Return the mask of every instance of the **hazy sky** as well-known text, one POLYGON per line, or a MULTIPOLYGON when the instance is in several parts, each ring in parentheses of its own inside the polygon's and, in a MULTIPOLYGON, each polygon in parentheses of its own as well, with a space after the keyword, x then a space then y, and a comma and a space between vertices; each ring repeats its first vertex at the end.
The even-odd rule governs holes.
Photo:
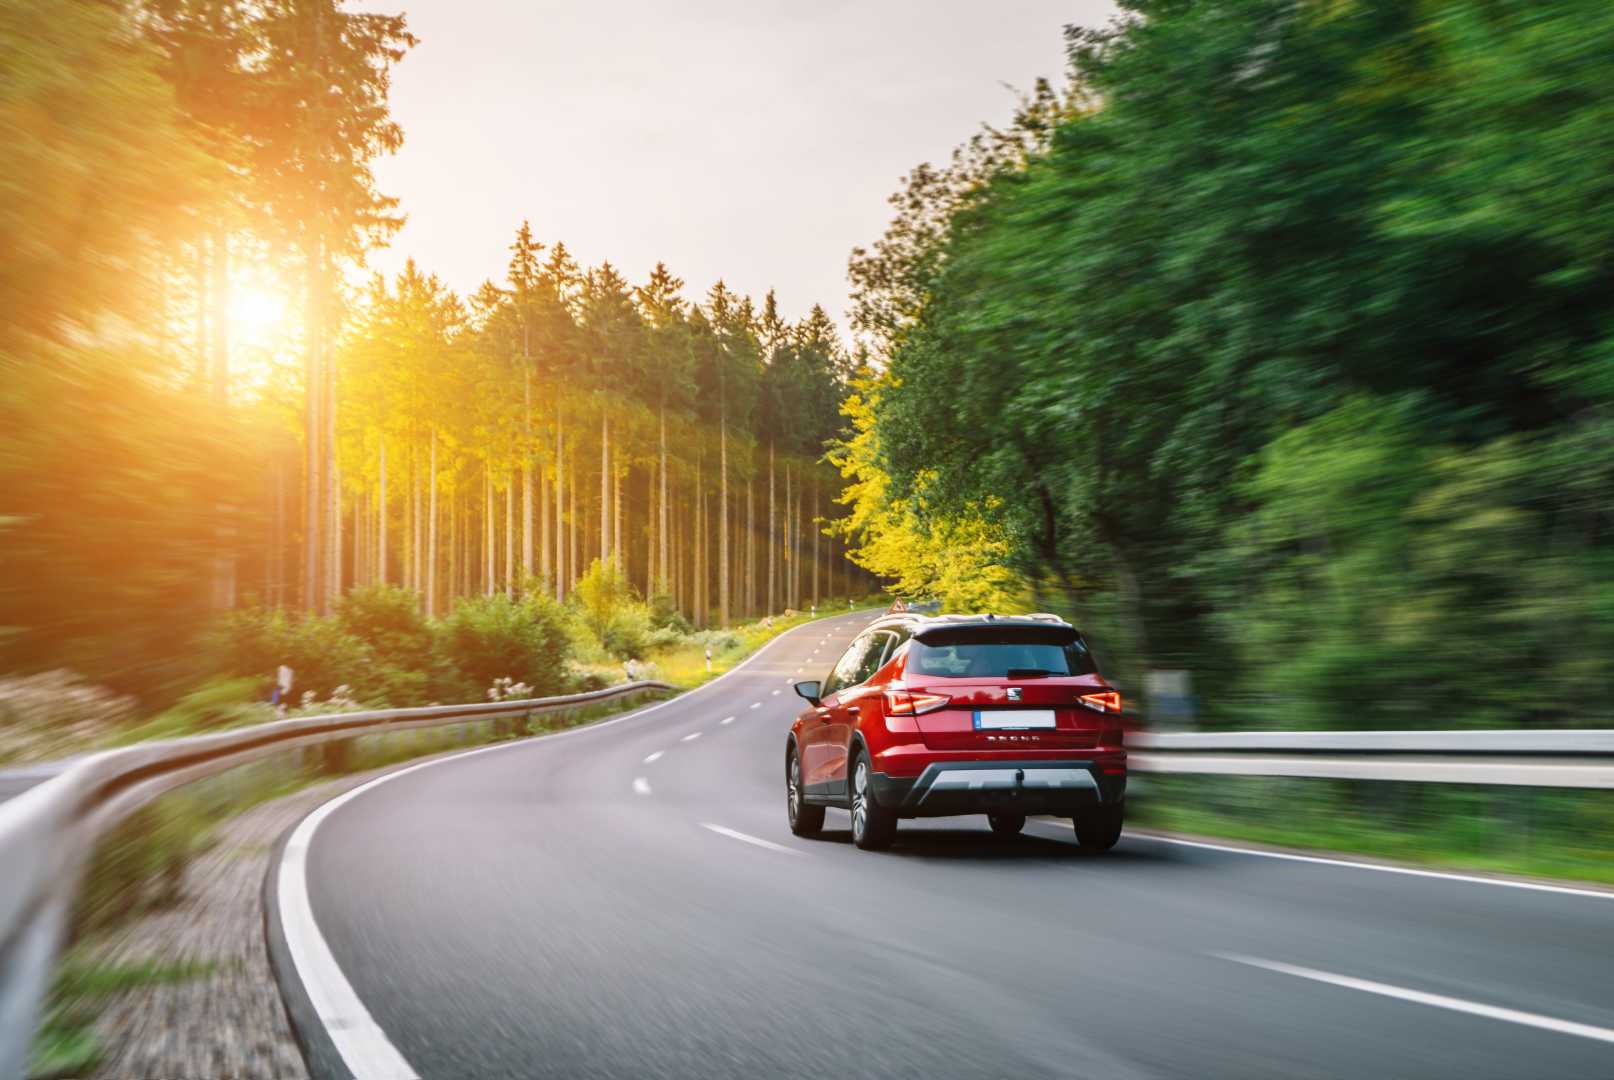
POLYGON ((983 121, 1002 121, 1014 108, 1012 87, 1027 88, 1037 76, 1062 77, 1064 24, 1102 24, 1113 10, 1107 0, 865 0, 539 2, 509 0, 363 0, 367 10, 404 10, 420 42, 395 73, 394 108, 407 136, 402 151, 376 167, 382 190, 400 198, 410 222, 372 265, 391 273, 410 255, 462 293, 503 272, 510 237, 524 216, 545 243, 562 238, 584 266, 609 259, 636 283, 661 259, 686 281, 686 296, 699 297, 717 277, 756 297, 775 286, 787 317, 799 317, 817 300, 844 326, 848 250, 878 237, 890 215, 885 200, 913 164, 942 159, 983 121))

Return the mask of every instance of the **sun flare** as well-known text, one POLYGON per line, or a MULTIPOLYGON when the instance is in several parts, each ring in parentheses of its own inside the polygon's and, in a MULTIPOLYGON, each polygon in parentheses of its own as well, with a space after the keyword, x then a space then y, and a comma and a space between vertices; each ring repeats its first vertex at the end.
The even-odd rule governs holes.
POLYGON ((283 333, 288 311, 284 296, 278 291, 255 282, 236 285, 230 300, 231 333, 245 346, 266 345, 283 333))

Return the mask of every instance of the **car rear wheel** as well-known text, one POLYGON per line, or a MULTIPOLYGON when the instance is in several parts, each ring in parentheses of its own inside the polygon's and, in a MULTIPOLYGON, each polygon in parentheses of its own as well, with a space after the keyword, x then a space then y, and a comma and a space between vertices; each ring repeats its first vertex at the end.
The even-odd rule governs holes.
POLYGON ((799 759, 793 748, 789 753, 787 763, 787 813, 792 833, 798 836, 809 837, 818 835, 822 828, 825 817, 825 807, 805 802, 799 759))
POLYGON ((1121 835, 1124 816, 1124 804, 1118 803, 1090 808, 1075 816, 1074 827, 1079 849, 1087 853, 1099 853, 1107 851, 1117 843, 1121 835))
POLYGON ((884 850, 893 842, 897 828, 897 816, 892 810, 880 806, 876 800, 872 785, 872 772, 867 754, 860 749, 853 763, 851 779, 852 797, 852 836, 856 847, 865 850, 884 850))
POLYGON ((1023 829, 1027 819, 1023 814, 995 814, 988 814, 989 824, 993 833, 1002 836, 1011 836, 1019 834, 1023 829))

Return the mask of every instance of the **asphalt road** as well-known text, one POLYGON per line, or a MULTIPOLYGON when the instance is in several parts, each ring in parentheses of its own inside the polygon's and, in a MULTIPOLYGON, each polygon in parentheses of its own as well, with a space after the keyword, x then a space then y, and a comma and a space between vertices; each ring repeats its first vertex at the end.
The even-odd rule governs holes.
POLYGON ((323 820, 307 853, 308 900, 332 956, 394 1048, 421 1077, 857 1076, 904 1077, 1614 1077, 1614 899, 1259 857, 1129 836, 1107 857, 1079 856, 1067 826, 1037 822, 1012 841, 992 837, 981 817, 904 823, 893 851, 867 854, 851 847, 845 812, 832 811, 824 839, 798 840, 787 829, 782 774, 784 735, 799 703, 787 683, 824 673, 867 614, 797 628, 738 672, 656 710, 572 735, 519 743, 414 770, 357 795, 323 820))

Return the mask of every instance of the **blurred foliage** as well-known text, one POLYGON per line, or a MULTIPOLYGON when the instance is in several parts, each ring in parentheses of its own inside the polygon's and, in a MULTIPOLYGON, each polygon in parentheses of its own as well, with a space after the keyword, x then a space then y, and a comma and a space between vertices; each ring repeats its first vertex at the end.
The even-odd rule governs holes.
POLYGON ((221 525, 257 527, 258 519, 239 504, 239 493, 256 480, 250 456, 260 440, 252 430, 199 395, 174 393, 146 354, 134 349, 115 352, 40 344, 26 353, 0 354, 0 543, 5 553, 0 582, 0 670, 67 666, 118 690, 161 696, 198 674, 184 639, 202 625, 211 613, 209 565, 217 554, 221 525))
POLYGON ((483 697, 496 678, 512 677, 530 686, 537 697, 567 692, 564 671, 570 648, 565 625, 566 613, 561 604, 542 593, 531 593, 517 600, 503 594, 462 600, 442 622, 439 645, 461 687, 457 700, 473 701, 483 697))
POLYGON ((619 563, 595 559, 573 589, 571 600, 582 625, 607 654, 618 659, 643 659, 653 624, 652 613, 648 606, 640 602, 619 563))
MULTIPOLYGON (((1025 590, 1010 564, 1011 543, 1006 529, 973 505, 936 507, 925 496, 926 475, 915 476, 909 498, 891 498, 891 478, 882 466, 877 425, 883 388, 891 386, 891 379, 864 368, 853 382, 853 392, 841 409, 852 425, 848 436, 832 445, 827 458, 839 468, 847 483, 838 499, 851 511, 830 526, 831 533, 861 544, 850 553, 855 562, 888 581, 891 593, 908 598, 940 600, 945 611, 1022 611, 1025 590)), ((990 511, 1000 506, 1001 498, 988 495, 983 502, 990 511)))
POLYGON ((1070 89, 1029 99, 1012 125, 971 142, 948 168, 910 176, 885 246, 853 257, 859 314, 885 362, 864 471, 886 486, 861 528, 859 557, 918 574, 929 552, 901 553, 911 514, 983 522, 1006 538, 1003 559, 1039 605, 1069 612, 1093 631, 1125 681, 1150 668, 1192 668, 1209 720, 1234 725, 1367 727, 1608 723, 1614 698, 1614 545, 1610 541, 1614 427, 1614 199, 1614 8, 1591 0, 1529 6, 1438 0, 1396 5, 1218 0, 1205 3, 1134 2, 1110 29, 1070 32, 1070 89))

